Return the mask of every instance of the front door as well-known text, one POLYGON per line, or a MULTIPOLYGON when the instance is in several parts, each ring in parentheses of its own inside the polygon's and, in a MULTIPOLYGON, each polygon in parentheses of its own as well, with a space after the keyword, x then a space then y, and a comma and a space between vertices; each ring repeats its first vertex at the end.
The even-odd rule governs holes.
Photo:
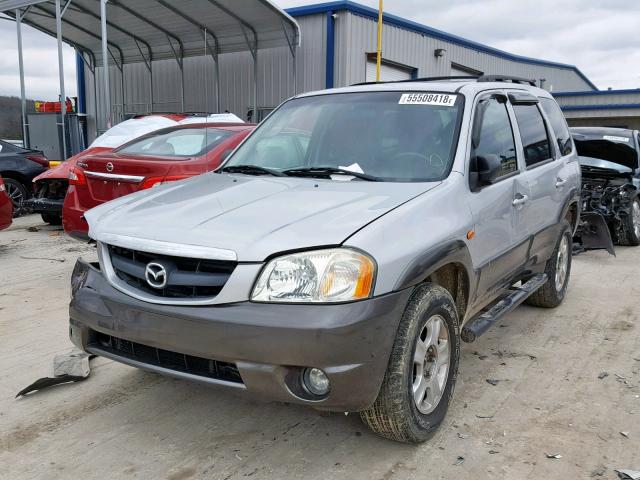
POLYGON ((521 180, 515 140, 504 93, 493 93, 480 98, 475 107, 473 135, 472 133, 469 171, 472 177, 476 158, 495 154, 502 162, 501 176, 492 184, 472 189, 469 196, 469 205, 474 221, 474 237, 467 244, 475 265, 480 269, 477 291, 483 294, 476 300, 481 303, 492 297, 506 285, 510 283, 513 275, 521 266, 525 259, 527 253, 517 246, 518 227, 529 196, 528 185, 521 180))

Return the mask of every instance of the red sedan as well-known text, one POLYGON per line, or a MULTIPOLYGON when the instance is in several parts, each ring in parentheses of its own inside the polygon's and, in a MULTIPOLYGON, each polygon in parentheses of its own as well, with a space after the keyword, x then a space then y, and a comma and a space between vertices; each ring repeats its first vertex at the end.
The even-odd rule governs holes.
POLYGON ((13 203, 7 193, 2 177, 0 177, 0 230, 6 229, 10 226, 12 222, 13 212, 13 203))
POLYGON ((136 139, 110 152, 102 153, 86 157, 77 162, 69 176, 69 187, 63 204, 63 225, 65 232, 78 238, 86 238, 88 226, 83 216, 86 211, 110 200, 166 182, 180 180, 216 169, 229 152, 235 148, 256 126, 249 124, 210 124, 187 124, 160 130, 136 139))

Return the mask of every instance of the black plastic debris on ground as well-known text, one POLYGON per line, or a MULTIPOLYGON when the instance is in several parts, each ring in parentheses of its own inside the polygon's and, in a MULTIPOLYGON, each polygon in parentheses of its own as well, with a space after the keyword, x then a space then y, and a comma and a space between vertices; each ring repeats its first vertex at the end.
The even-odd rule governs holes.
POLYGON ((17 394, 16 398, 57 385, 82 381, 89 377, 90 373, 90 360, 96 356, 79 350, 74 350, 65 354, 55 356, 54 359, 53 377, 44 377, 37 380, 30 385, 26 387, 17 394))

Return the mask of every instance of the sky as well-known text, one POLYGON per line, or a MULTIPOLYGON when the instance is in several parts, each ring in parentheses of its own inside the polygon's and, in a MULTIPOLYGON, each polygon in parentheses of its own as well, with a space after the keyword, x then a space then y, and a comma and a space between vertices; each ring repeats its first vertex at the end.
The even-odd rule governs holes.
MULTIPOLYGON (((385 0, 384 11, 442 30, 516 54, 575 65, 601 89, 612 88, 640 88, 640 2, 630 0, 385 0)), ((56 100, 59 90, 56 40, 25 25, 23 29, 23 41, 27 97, 39 100, 56 100)), ((15 23, 0 19, 0 95, 19 95, 20 91, 15 23)), ((68 97, 76 94, 74 50, 64 46, 65 80, 68 97)), ((274 0, 282 8, 315 3, 307 0, 274 0)), ((358 0, 360 3, 377 8, 378 0, 358 0)))

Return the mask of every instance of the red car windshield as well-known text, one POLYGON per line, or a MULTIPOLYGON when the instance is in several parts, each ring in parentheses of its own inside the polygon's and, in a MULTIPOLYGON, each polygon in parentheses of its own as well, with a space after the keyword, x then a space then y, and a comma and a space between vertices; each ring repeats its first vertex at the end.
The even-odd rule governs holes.
POLYGON ((168 157, 191 157, 203 155, 214 148, 224 140, 234 133, 230 131, 211 128, 193 128, 183 129, 164 130, 144 137, 115 150, 116 154, 168 157))

